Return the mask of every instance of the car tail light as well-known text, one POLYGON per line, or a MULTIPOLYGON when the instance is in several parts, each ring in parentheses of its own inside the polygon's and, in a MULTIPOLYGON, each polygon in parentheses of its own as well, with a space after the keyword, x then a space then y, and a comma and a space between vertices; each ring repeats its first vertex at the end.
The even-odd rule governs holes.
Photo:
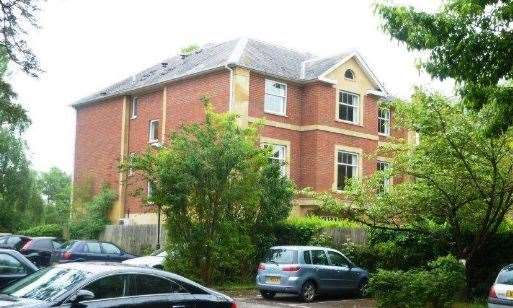
POLYGON ((265 265, 262 263, 260 263, 258 267, 258 270, 265 270, 265 265))
POLYGON ((489 291, 489 298, 497 298, 496 292, 494 286, 492 286, 489 291))
POLYGON ((300 267, 298 266, 284 266, 283 268, 282 266, 282 271, 289 272, 296 272, 300 270, 300 267))
POLYGON ((236 303, 232 303, 231 306, 231 308, 237 308, 237 304, 236 303))
POLYGON ((32 245, 33 240, 32 242, 32 240, 28 241, 21 249, 22 250, 29 250, 32 245))
POLYGON ((70 259, 72 255, 71 252, 67 251, 66 250, 63 254, 63 258, 67 260, 68 260, 70 259))

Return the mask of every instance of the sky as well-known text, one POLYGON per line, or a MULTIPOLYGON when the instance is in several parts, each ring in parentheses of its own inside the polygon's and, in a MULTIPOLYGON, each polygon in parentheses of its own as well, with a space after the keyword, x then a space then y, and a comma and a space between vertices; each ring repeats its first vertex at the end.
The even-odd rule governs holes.
MULTIPOLYGON (((50 0, 42 4, 42 10, 39 14, 39 29, 29 29, 27 41, 38 57, 45 72, 37 79, 27 76, 13 66, 8 77, 18 95, 18 101, 28 110, 32 123, 25 136, 28 146, 28 154, 36 171, 45 171, 55 166, 69 173, 73 171, 75 127, 75 113, 70 104, 83 97, 174 55, 183 47, 193 44, 217 43, 240 37, 249 37, 322 56, 336 54, 353 48, 359 51, 389 92, 402 98, 409 98, 415 85, 436 90, 448 95, 452 95, 452 82, 432 81, 429 76, 417 70, 414 63, 422 54, 409 52, 404 45, 392 40, 380 28, 380 20, 373 13, 373 0, 323 0, 309 1, 287 0, 275 1, 189 0, 185 1, 143 0, 50 0)), ((402 0, 395 3, 413 5, 425 10, 434 10, 439 6, 440 0, 402 0)))

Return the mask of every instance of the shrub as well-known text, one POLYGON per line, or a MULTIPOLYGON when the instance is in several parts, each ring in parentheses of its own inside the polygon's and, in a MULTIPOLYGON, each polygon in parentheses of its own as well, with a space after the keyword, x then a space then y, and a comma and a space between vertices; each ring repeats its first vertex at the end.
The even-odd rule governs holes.
POLYGON ((454 257, 449 255, 428 263, 426 269, 414 269, 406 271, 393 271, 380 269, 371 278, 369 282, 369 291, 376 299, 378 307, 424 307, 431 304, 435 307, 444 307, 448 306, 456 300, 463 292, 465 285, 465 270, 463 265, 454 257))
POLYGON ((102 231, 103 231, 106 225, 110 223, 108 216, 109 211, 113 205, 117 197, 115 193, 105 186, 104 186, 98 194, 91 201, 86 203, 84 207, 84 214, 80 215, 74 215, 72 220, 70 223, 70 236, 74 239, 97 239, 102 231))
POLYGON ((25 230, 19 231, 19 233, 24 235, 36 237, 39 236, 48 236, 60 238, 63 236, 63 226, 56 224, 44 224, 46 225, 41 225, 35 226, 25 230))

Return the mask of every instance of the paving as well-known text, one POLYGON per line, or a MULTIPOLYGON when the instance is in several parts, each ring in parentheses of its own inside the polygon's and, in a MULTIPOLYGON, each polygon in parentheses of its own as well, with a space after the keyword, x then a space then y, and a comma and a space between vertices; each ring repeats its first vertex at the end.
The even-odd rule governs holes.
POLYGON ((371 308, 375 307, 374 301, 370 299, 361 299, 339 298, 318 298, 314 303, 302 303, 297 297, 285 295, 281 296, 277 295, 274 299, 270 300, 263 299, 262 297, 258 296, 236 297, 235 299, 238 308, 264 308, 271 307, 276 308, 285 307, 308 308, 335 308, 333 307, 342 308, 371 308))

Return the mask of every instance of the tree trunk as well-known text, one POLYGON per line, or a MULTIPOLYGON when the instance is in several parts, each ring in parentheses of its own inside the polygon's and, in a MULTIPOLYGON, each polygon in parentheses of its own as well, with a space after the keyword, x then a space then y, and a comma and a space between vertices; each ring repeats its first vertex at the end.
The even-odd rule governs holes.
POLYGON ((472 282, 473 274, 473 262, 471 257, 466 258, 465 269, 465 278, 466 282, 465 291, 465 295, 466 299, 471 299, 472 297, 472 288, 473 286, 472 282))

